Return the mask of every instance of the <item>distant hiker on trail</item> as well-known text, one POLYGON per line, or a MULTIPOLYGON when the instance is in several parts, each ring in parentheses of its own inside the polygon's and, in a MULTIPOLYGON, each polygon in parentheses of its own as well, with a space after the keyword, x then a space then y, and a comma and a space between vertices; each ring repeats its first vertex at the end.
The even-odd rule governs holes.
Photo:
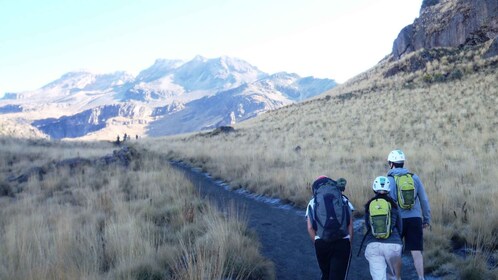
MULTIPOLYGON (((379 176, 374 181, 372 186, 375 196, 366 203, 365 208, 365 223, 367 231, 362 242, 366 241, 365 256, 369 263, 370 274, 373 280, 401 279, 401 264, 402 242, 401 236, 402 226, 402 221, 397 204, 389 195, 390 189, 390 183, 387 177, 379 176)), ((358 253, 358 255, 361 251, 361 245, 358 253)))
POLYGON ((397 203, 399 207, 403 225, 402 236, 404 240, 404 250, 410 250, 419 279, 424 279, 423 250, 423 229, 430 227, 431 217, 430 205, 423 184, 417 175, 411 173, 403 166, 406 158, 404 153, 400 150, 393 150, 388 156, 388 162, 390 169, 387 174, 391 186, 390 195, 397 203))
POLYGON ((307 221, 307 229, 311 239, 314 244, 317 260, 322 273, 321 280, 338 279, 342 280, 346 279, 351 258, 351 247, 353 235, 353 230, 352 215, 353 207, 347 198, 341 193, 345 190, 346 180, 342 178, 335 181, 325 176, 319 176, 312 185, 313 196, 308 205, 306 213, 307 221))

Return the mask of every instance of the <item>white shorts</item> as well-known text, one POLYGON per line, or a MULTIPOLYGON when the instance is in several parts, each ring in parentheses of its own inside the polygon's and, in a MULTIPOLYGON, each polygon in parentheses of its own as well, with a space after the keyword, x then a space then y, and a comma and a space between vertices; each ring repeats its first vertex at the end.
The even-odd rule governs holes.
POLYGON ((398 269, 399 265, 396 268, 396 262, 400 264, 401 260, 402 244, 385 243, 377 242, 372 242, 367 245, 365 252, 365 256, 369 263, 370 274, 371 274, 373 280, 377 280, 396 279, 396 273, 395 269, 398 269))

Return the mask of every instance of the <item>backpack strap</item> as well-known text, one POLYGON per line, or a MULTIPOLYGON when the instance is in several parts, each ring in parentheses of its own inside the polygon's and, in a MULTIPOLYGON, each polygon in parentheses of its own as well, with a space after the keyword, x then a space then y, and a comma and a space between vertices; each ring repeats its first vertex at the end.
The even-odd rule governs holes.
MULTIPOLYGON (((354 207, 355 206, 351 204, 349 199, 346 195, 342 194, 341 195, 343 199, 344 204, 345 203, 350 211, 352 212, 356 210, 354 207), (344 202, 344 198, 346 201, 344 202)), ((349 211, 348 212, 349 214, 349 211)), ((349 217, 348 218, 349 220, 349 217)))
POLYGON ((314 199, 313 205, 314 204, 313 206, 311 205, 308 206, 308 213, 310 220, 312 224, 313 229, 316 231, 317 229, 317 223, 315 219, 316 214, 315 211, 316 206, 315 208, 316 203, 314 199))

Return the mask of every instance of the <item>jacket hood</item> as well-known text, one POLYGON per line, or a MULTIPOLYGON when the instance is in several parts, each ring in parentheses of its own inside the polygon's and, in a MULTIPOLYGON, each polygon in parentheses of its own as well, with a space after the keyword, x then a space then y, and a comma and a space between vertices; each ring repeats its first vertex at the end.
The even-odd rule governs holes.
POLYGON ((409 173, 408 169, 404 168, 395 168, 390 170, 389 170, 387 174, 388 176, 391 175, 403 175, 409 173))

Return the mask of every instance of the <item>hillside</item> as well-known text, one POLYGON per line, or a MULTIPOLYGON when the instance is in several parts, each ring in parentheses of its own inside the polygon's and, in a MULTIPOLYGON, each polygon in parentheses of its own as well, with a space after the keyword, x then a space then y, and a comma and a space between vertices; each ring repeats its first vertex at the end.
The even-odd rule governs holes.
MULTIPOLYGON (((407 167, 422 178, 430 199, 433 218, 432 230, 426 232, 425 268, 427 272, 449 279, 496 279, 498 272, 496 268, 498 220, 498 192, 494 184, 498 179, 498 64, 498 56, 493 55, 498 40, 494 38, 471 45, 423 48, 409 52, 397 58, 391 53, 377 65, 347 82, 313 99, 268 112, 253 119, 234 125, 235 133, 190 135, 151 140, 146 146, 159 152, 168 152, 170 158, 183 160, 229 182, 232 186, 246 188, 253 192, 281 198, 295 205, 304 206, 311 195, 309 185, 318 175, 325 174, 334 178, 343 177, 348 180, 347 194, 359 210, 372 194, 370 187, 375 176, 386 174, 386 156, 394 148, 403 149, 407 155, 407 167)), ((441 5, 460 3, 464 1, 441 1, 441 5)), ((443 8, 437 2, 432 9, 443 8)))

